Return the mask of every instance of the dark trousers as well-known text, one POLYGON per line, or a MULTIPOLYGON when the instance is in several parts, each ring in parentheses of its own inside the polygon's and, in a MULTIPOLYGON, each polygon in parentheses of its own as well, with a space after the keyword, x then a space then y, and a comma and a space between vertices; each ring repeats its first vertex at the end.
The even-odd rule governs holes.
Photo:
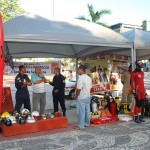
POLYGON ((54 108, 54 112, 58 112, 59 108, 58 107, 58 103, 59 101, 62 111, 65 112, 66 110, 64 97, 64 93, 53 93, 53 102, 54 108))
POLYGON ((30 101, 29 97, 27 98, 16 98, 15 112, 16 110, 19 114, 20 112, 20 110, 23 104, 24 104, 24 108, 28 109, 31 113, 31 108, 30 101))

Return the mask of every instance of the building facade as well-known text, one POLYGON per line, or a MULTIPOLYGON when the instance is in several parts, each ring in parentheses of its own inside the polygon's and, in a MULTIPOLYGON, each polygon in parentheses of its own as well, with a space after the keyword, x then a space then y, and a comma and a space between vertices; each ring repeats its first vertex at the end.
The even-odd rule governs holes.
POLYGON ((135 29, 143 30, 143 27, 141 26, 128 24, 120 23, 110 26, 110 28, 118 33, 121 33, 126 32, 130 30, 135 29))

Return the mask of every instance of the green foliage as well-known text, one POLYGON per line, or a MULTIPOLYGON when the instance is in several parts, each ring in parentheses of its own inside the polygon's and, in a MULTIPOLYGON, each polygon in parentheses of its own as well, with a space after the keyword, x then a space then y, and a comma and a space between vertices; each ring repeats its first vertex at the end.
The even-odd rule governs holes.
POLYGON ((24 13, 24 11, 21 7, 20 9, 19 2, 19 0, 0 0, 0 14, 1 14, 3 18, 3 22, 4 22, 12 18, 16 18, 15 17, 20 15, 23 13, 24 13))
POLYGON ((103 26, 108 27, 107 25, 99 21, 104 15, 106 15, 111 14, 111 10, 107 9, 102 9, 98 11, 95 11, 93 7, 93 5, 89 5, 88 3, 87 8, 88 6, 89 17, 90 15, 90 20, 86 18, 87 17, 81 16, 77 17, 78 19, 90 21, 91 19, 91 23, 92 22, 99 24, 103 26))
POLYGON ((78 17, 77 18, 77 19, 91 21, 88 19, 84 16, 80 16, 78 17))
POLYGON ((41 60, 42 59, 44 59, 42 61, 47 62, 51 62, 55 60, 54 58, 22 58, 18 58, 17 61, 19 61, 26 62, 24 61, 31 62, 41 62, 41 60))
POLYGON ((64 58, 60 60, 62 61, 61 62, 63 66, 67 66, 71 63, 75 64, 76 62, 76 58, 64 58))

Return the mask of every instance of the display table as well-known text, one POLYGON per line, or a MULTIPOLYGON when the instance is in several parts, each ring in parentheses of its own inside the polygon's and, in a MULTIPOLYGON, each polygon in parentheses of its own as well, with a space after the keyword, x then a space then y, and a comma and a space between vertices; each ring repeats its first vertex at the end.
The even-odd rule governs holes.
POLYGON ((15 135, 31 133, 36 132, 47 130, 63 128, 67 128, 68 126, 68 119, 66 117, 60 116, 62 117, 57 117, 50 119, 37 120, 35 123, 27 123, 23 125, 21 125, 17 123, 16 123, 11 126, 2 126, 2 130, 3 136, 11 136, 15 135))

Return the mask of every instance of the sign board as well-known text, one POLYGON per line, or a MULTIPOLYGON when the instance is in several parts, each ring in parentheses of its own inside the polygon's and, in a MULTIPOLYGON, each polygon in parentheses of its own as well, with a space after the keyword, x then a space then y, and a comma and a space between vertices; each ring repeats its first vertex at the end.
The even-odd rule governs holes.
POLYGON ((55 67, 60 67, 60 62, 56 61, 55 62, 51 62, 47 63, 43 62, 14 62, 14 70, 12 70, 6 63, 4 69, 4 74, 7 75, 12 76, 16 76, 19 72, 19 67, 20 65, 24 65, 26 68, 26 74, 30 75, 34 73, 35 72, 35 68, 37 67, 41 67, 42 69, 43 74, 46 76, 51 76, 49 75, 53 74, 53 71, 55 67))
POLYGON ((129 64, 129 57, 125 56, 117 55, 106 55, 102 54, 104 55, 98 55, 93 58, 87 58, 81 59, 81 64, 85 66, 86 70, 86 73, 91 77, 93 86, 92 85, 91 93, 97 93, 102 92, 108 90, 118 90, 122 89, 122 85, 120 80, 121 78, 121 73, 128 68, 129 64))

